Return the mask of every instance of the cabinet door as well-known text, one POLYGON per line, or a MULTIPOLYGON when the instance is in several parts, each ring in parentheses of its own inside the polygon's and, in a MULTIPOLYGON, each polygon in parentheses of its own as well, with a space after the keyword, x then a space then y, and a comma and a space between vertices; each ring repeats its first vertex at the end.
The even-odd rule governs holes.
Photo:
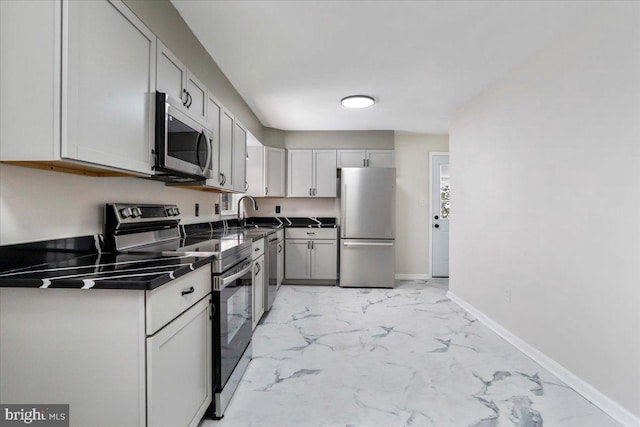
POLYGON ((153 98, 156 85, 156 37, 122 2, 101 1, 66 2, 63 8, 63 58, 67 58, 62 67, 62 133, 61 156, 145 174, 151 174, 151 149, 154 132, 153 98))
POLYGON ((247 188, 246 171, 246 154, 247 130, 242 124, 235 120, 234 138, 233 136, 233 155, 232 178, 233 191, 244 193, 247 188))
POLYGON ((369 150, 367 153, 367 167, 387 168, 391 168, 395 167, 394 162, 394 150, 369 150))
POLYGON ((253 262, 253 268, 252 276, 253 302, 253 328, 254 330, 264 313, 264 295, 265 287, 264 264, 264 256, 261 256, 253 262))
POLYGON ((280 197, 284 196, 285 180, 285 150, 283 149, 268 147, 264 147, 265 155, 264 167, 265 185, 265 196, 275 196, 280 197))
POLYGON ((350 167, 365 167, 365 156, 366 158, 365 150, 337 150, 337 168, 350 167))
POLYGON ((213 187, 219 187, 219 174, 220 172, 219 167, 220 145, 220 123, 221 105, 217 99, 212 94, 208 93, 207 100, 207 107, 206 109, 207 117, 206 121, 208 126, 211 131, 213 140, 212 147, 212 155, 211 164, 212 174, 211 178, 206 180, 206 186, 213 187))
POLYGON ((314 174, 314 187, 313 195, 317 197, 337 197, 337 183, 336 150, 314 150, 313 154, 314 174))
POLYGON ((308 279, 310 276, 310 263, 309 252, 310 244, 308 240, 296 240, 290 239, 285 241, 285 279, 308 279))
POLYGON ((184 103, 186 100, 186 93, 185 88, 187 72, 185 65, 181 62, 175 56, 159 39, 157 42, 157 52, 156 85, 157 91, 163 92, 172 97, 180 100, 184 103))
POLYGON ((233 144, 234 140, 233 136, 234 126, 234 117, 229 111, 223 108, 220 117, 220 135, 219 158, 219 187, 225 189, 232 189, 232 175, 233 153, 233 144))
POLYGON ((313 150, 288 150, 288 174, 287 178, 288 182, 287 197, 311 197, 313 186, 313 173, 312 169, 313 161, 313 150))
POLYGON ((194 117, 202 120, 206 120, 206 109, 208 100, 207 97, 207 89, 191 72, 187 71, 186 91, 189 98, 186 106, 194 117))
POLYGON ((311 259, 311 279, 322 279, 335 280, 337 277, 337 244, 336 240, 312 240, 311 259))
POLYGON ((0 156, 0 160, 57 160, 60 154, 60 114, 61 8, 61 0, 44 2, 0 1, 0 156), (24 144, 27 134, 29 142, 24 144))
POLYGON ((210 295, 195 305, 147 340, 147 426, 197 426, 212 399, 211 349, 212 351, 211 308, 210 295))
POLYGON ((247 154, 246 173, 248 186, 246 194, 256 197, 260 197, 265 195, 265 189, 263 169, 265 161, 264 160, 264 149, 262 145, 252 145, 247 147, 247 154))

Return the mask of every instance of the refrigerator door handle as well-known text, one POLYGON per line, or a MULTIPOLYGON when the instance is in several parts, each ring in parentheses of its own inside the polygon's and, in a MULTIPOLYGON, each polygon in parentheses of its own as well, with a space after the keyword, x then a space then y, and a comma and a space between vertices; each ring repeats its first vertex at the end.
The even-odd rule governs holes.
POLYGON ((393 242, 343 242, 343 246, 393 246, 393 242))
POLYGON ((342 187, 342 191, 340 196, 341 200, 341 237, 345 237, 347 236, 346 231, 346 199, 347 187, 346 183, 343 183, 342 187))

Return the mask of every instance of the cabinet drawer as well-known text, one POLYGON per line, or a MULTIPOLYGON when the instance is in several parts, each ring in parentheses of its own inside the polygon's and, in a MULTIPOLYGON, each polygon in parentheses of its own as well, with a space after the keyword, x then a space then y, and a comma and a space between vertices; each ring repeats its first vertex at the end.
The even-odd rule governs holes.
POLYGON ((287 239, 337 239, 337 228, 285 228, 285 235, 287 239))
POLYGON ((264 255, 265 249, 265 239, 263 238, 252 243, 252 260, 255 260, 261 256, 264 255))
POLYGON ((152 335, 170 321, 175 318, 201 299, 211 292, 211 288, 212 274, 209 265, 200 268, 161 287, 146 292, 146 335, 152 335))

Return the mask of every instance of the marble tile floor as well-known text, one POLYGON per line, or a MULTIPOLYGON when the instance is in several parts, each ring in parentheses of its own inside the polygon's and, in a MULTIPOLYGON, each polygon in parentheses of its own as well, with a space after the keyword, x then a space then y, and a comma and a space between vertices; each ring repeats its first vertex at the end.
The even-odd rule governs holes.
POLYGON ((403 281, 394 289, 349 289, 321 286, 282 286, 270 313, 254 331, 254 357, 222 420, 203 420, 201 427, 403 426, 539 427, 544 426, 606 427, 619 425, 614 420, 479 322, 446 297, 447 280, 403 281))

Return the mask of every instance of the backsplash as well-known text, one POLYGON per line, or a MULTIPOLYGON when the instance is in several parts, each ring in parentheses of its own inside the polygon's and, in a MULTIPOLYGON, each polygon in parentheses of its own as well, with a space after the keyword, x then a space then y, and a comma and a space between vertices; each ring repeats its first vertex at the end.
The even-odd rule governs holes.
POLYGON ((258 208, 258 212, 253 209, 252 204, 245 201, 245 208, 250 216, 270 217, 277 216, 305 217, 309 216, 324 217, 340 217, 340 198, 257 198, 258 208), (281 207, 280 213, 276 213, 276 205, 281 207))
POLYGON ((103 232, 104 210, 104 203, 123 202, 170 203, 178 205, 186 222, 195 219, 195 203, 199 204, 200 215, 197 219, 203 221, 219 220, 219 215, 214 215, 214 203, 218 201, 218 194, 214 193, 166 187, 163 183, 139 178, 100 178, 74 175, 0 164, 0 244, 9 244, 96 234, 103 232))

